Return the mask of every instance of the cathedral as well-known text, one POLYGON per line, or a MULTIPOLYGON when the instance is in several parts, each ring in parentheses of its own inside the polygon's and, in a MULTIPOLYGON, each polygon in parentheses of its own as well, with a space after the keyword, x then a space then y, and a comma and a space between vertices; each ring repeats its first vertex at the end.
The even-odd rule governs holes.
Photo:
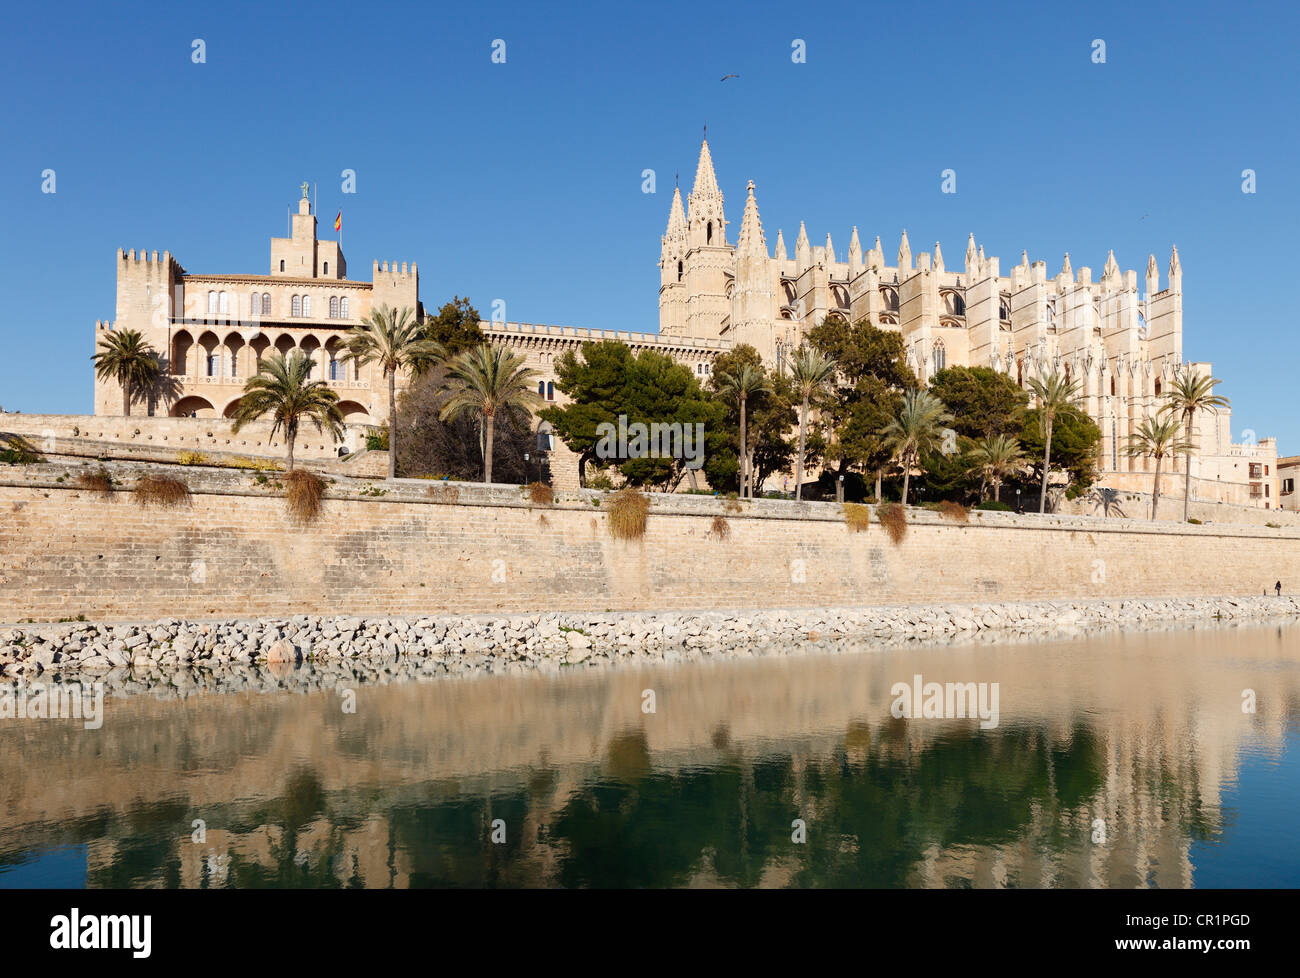
MULTIPOLYGON (((792 257, 779 230, 772 254, 760 218, 753 180, 749 182, 738 234, 732 244, 708 140, 704 140, 686 207, 676 188, 661 243, 659 305, 660 335, 666 338, 715 339, 754 346, 769 365, 800 345, 807 330, 831 316, 854 322, 865 319, 882 328, 901 332, 910 366, 924 385, 944 366, 983 366, 1010 375, 1020 384, 1058 372, 1079 383, 1082 405, 1103 431, 1100 467, 1110 486, 1150 492, 1150 479, 1126 480, 1123 475, 1150 472, 1150 460, 1126 457, 1124 447, 1143 419, 1160 409, 1162 391, 1181 368, 1210 374, 1210 364, 1182 362, 1182 271, 1176 246, 1171 252, 1163 290, 1155 255, 1148 259, 1141 293, 1136 270, 1122 271, 1110 252, 1097 280, 1088 266, 1073 269, 1068 253, 1055 277, 1023 251, 1019 262, 1002 275, 1001 264, 970 236, 961 267, 948 270, 938 241, 933 251, 914 254, 904 229, 894 264, 887 263, 879 235, 864 252, 857 227, 853 227, 844 261, 839 261, 829 232, 823 245, 813 246, 801 222, 792 257)), ((1192 464, 1199 483, 1233 481, 1232 501, 1267 505, 1263 465, 1254 488, 1241 460, 1256 457, 1259 444, 1233 445, 1228 411, 1198 420, 1196 439, 1200 452, 1192 464)), ((1223 497, 1226 493, 1207 491, 1201 498, 1223 497)))

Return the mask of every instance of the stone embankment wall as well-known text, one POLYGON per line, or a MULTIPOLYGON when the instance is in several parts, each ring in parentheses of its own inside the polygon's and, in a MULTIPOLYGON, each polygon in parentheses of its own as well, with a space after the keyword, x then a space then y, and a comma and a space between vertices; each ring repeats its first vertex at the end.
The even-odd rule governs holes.
MULTIPOLYGON (((94 620, 322 615, 401 615, 841 607, 1069 599, 1257 595, 1280 579, 1286 592, 1300 585, 1300 529, 1218 525, 1202 526, 1084 517, 971 513, 969 523, 954 522, 930 511, 911 509, 905 539, 895 545, 874 517, 866 532, 851 532, 837 504, 764 500, 739 503, 706 496, 652 496, 645 537, 630 541, 613 539, 608 526, 608 495, 587 491, 560 491, 553 506, 533 505, 517 486, 340 480, 330 485, 319 519, 303 526, 291 516, 273 478, 201 469, 181 470, 194 494, 188 507, 141 507, 126 490, 104 495, 76 488, 74 467, 50 465, 0 468, 0 622, 84 617, 94 620)), ((124 486, 141 467, 108 464, 124 486)))
MULTIPOLYGON (((831 609, 640 614, 548 614, 469 618, 445 615, 415 618, 296 616, 289 619, 188 622, 170 618, 148 625, 65 623, 0 628, 0 677, 31 680, 47 673, 84 673, 141 679, 158 669, 165 675, 217 671, 260 663, 276 666, 357 661, 363 667, 393 674, 501 672, 524 668, 648 659, 696 659, 709 656, 828 651, 863 640, 1011 641, 1073 636, 1113 628, 1143 628, 1158 623, 1178 625, 1294 619, 1300 615, 1300 597, 1255 597, 978 604, 866 609, 831 609)), ((191 685, 208 685, 200 675, 187 681, 191 685)))

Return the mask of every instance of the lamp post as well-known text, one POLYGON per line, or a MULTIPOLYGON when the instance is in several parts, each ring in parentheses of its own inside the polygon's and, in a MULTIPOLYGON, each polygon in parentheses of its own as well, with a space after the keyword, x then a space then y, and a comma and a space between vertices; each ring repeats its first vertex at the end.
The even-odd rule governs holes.
POLYGON ((842 504, 844 501, 844 477, 842 474, 837 477, 837 502, 842 504))
POLYGON ((529 466, 530 454, 526 451, 523 455, 524 465, 524 481, 527 485, 529 481, 528 474, 529 476, 529 466))
POLYGON ((1021 513, 1021 490, 1018 486, 1016 489, 1016 510, 1015 510, 1017 514, 1021 513))

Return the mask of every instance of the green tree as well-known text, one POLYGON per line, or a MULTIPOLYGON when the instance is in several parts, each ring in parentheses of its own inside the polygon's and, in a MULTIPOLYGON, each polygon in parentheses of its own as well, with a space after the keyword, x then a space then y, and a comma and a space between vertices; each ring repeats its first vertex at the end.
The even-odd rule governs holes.
POLYGON ((757 367, 745 363, 734 373, 714 374, 719 392, 737 401, 739 406, 740 472, 740 494, 742 498, 753 494, 752 473, 752 462, 747 450, 748 427, 747 422, 747 405, 750 398, 765 393, 771 393, 772 389, 761 366, 757 367))
POLYGON ((161 364, 158 354, 137 329, 110 330, 98 343, 100 350, 91 357, 97 377, 103 380, 113 380, 122 385, 124 416, 130 417, 131 403, 137 394, 150 388, 156 383, 161 373, 161 364))
MULTIPOLYGON (((1072 405, 1065 405, 1059 409, 1053 422, 1050 458, 1052 465, 1066 476, 1066 493, 1071 496, 1089 487, 1095 481, 1097 458, 1102 435, 1099 427, 1083 410, 1072 405)), ((1027 412, 1019 438, 1026 454, 1026 462, 1032 466, 1029 479, 1021 484, 1027 488, 1036 483, 1040 484, 1044 477, 1043 466, 1048 456, 1042 410, 1036 407, 1027 412)))
POLYGON ((976 441, 970 453, 971 462, 977 466, 984 480, 992 482, 994 489, 994 499, 1000 502, 1000 493, 1003 480, 1026 463, 1019 441, 1013 436, 1005 434, 996 434, 976 441))
POLYGON ((1156 520, 1160 492, 1162 463, 1165 458, 1189 450, 1189 442, 1184 438, 1181 419, 1169 413, 1145 418, 1128 441, 1124 451, 1130 457, 1146 456, 1155 459, 1151 520, 1156 520))
POLYGON ((268 414, 272 417, 271 436, 283 431, 287 448, 286 470, 292 471, 294 466, 294 447, 300 424, 305 420, 313 424, 318 432, 327 431, 336 442, 342 438, 342 416, 338 407, 338 395, 322 381, 314 381, 309 378, 316 361, 300 351, 294 351, 288 359, 279 350, 258 361, 258 373, 246 381, 231 428, 237 434, 243 426, 268 414))
POLYGON ((942 442, 944 429, 952 420, 939 399, 926 391, 914 390, 905 393, 899 413, 881 431, 882 439, 891 449, 902 467, 903 477, 902 502, 907 505, 911 472, 924 454, 936 450, 942 442))
POLYGON ((448 396, 440 415, 444 421, 468 413, 481 417, 484 428, 484 483, 491 484, 492 478, 495 426, 498 415, 509 413, 516 415, 541 404, 541 398, 531 387, 537 372, 525 367, 525 357, 511 352, 504 347, 483 344, 460 354, 448 367, 448 396))
POLYGON ((1044 443, 1043 469, 1040 496, 1040 513, 1046 513, 1046 499, 1052 447, 1053 429, 1056 417, 1064 408, 1072 405, 1080 390, 1078 383, 1070 380, 1058 372, 1054 371, 1045 378, 1031 378, 1028 383, 1035 399, 1044 443))
POLYGON ((767 371, 757 350, 749 344, 740 344, 713 360, 709 389, 721 413, 720 437, 711 442, 705 470, 710 484, 716 487, 739 485, 741 462, 739 398, 723 389, 722 377, 737 375, 746 367, 762 375, 769 390, 750 395, 746 400, 746 450, 748 457, 748 483, 761 486, 775 473, 789 470, 795 446, 790 434, 797 422, 794 391, 791 382, 774 371, 767 371))
POLYGON ((1029 397, 1009 376, 986 367, 970 367, 954 366, 938 371, 930 382, 930 391, 941 399, 954 418, 953 427, 959 434, 974 439, 986 439, 998 435, 1014 435, 1020 431, 1029 397))
POLYGON ((452 300, 444 304, 436 315, 426 316, 421 331, 422 338, 440 345, 449 359, 466 350, 482 344, 486 340, 479 324, 482 320, 478 311, 467 298, 455 296, 452 300))
POLYGON ((1214 387, 1219 384, 1219 380, 1200 373, 1193 374, 1190 369, 1181 371, 1164 394, 1166 404, 1165 408, 1184 424, 1183 452, 1185 459, 1184 522, 1190 517, 1191 476, 1191 453, 1194 448, 1193 439, 1193 427, 1196 414, 1207 412, 1217 414, 1219 409, 1226 409, 1230 403, 1227 398, 1214 394, 1214 387))
POLYGON ((387 381, 389 400, 389 480, 396 477, 397 443, 396 419, 397 415, 396 375, 399 370, 407 370, 414 376, 445 360, 447 350, 424 337, 420 324, 415 320, 409 307, 398 311, 382 304, 349 331, 344 361, 355 361, 359 364, 377 363, 387 381))
POLYGON ((816 399, 815 406, 825 435, 818 431, 810 438, 809 461, 819 461, 833 466, 832 477, 858 471, 875 475, 876 497, 880 498, 880 476, 892 458, 892 452, 881 436, 881 431, 901 410, 903 391, 917 388, 917 379, 906 362, 906 349, 899 331, 879 329, 864 318, 852 324, 830 316, 808 333, 809 344, 837 362, 837 385, 816 399))
POLYGON ((796 500, 801 500, 806 448, 806 435, 810 401, 833 383, 836 369, 836 362, 815 348, 803 346, 788 361, 792 384, 800 400, 798 451, 796 456, 795 495, 796 500))

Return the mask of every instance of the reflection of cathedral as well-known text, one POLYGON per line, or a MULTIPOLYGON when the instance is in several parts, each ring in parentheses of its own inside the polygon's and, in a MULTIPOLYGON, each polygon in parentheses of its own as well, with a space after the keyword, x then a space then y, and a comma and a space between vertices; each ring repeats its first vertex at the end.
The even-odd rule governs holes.
MULTIPOLYGON (((948 270, 937 241, 933 252, 914 255, 904 230, 894 263, 887 262, 879 236, 864 252, 855 226, 843 261, 838 260, 829 232, 822 246, 813 246, 802 224, 791 256, 780 230, 771 255, 759 215, 754 183, 750 180, 736 243, 728 243, 724 204, 707 141, 702 144, 693 188, 684 210, 680 191, 675 189, 661 249, 659 302, 661 335, 753 345, 770 365, 784 350, 798 346, 806 330, 828 317, 869 321, 902 334, 912 369, 923 384, 948 364, 989 367, 1014 377, 1019 385, 1057 371, 1080 384, 1083 406, 1103 431, 1101 466, 1112 486, 1150 491, 1150 479, 1124 480, 1125 474, 1151 471, 1150 461, 1125 457, 1127 438, 1161 404, 1160 395, 1184 364, 1182 345, 1182 271, 1176 247, 1172 250, 1164 290, 1154 254, 1148 259, 1141 293, 1136 270, 1121 271, 1112 252, 1095 282, 1092 268, 1073 269, 1068 253, 1058 274, 1050 277, 1045 261, 1030 261, 1026 253, 1004 276, 998 257, 988 256, 970 235, 961 268, 948 270)), ((1198 498, 1274 505, 1275 448, 1270 445, 1232 445, 1229 414, 1224 412, 1199 423, 1201 458, 1193 462, 1198 498), (1259 459, 1258 472, 1249 471, 1245 458, 1259 459)), ((1192 369, 1210 374, 1211 364, 1196 363, 1192 369)))

